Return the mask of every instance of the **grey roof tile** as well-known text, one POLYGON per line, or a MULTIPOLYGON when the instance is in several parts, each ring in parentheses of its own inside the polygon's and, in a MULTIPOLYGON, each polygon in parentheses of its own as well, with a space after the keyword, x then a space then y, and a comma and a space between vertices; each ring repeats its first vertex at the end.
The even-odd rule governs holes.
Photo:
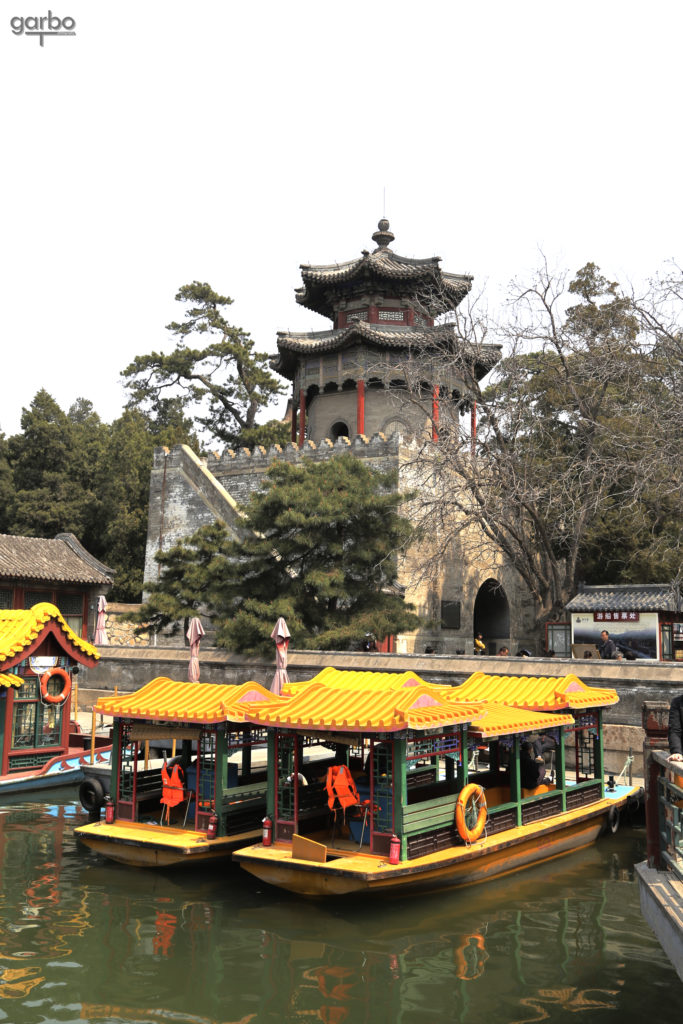
POLYGON ((84 548, 73 534, 63 533, 52 539, 7 535, 0 535, 0 577, 7 578, 60 583, 97 584, 112 584, 114 577, 114 571, 99 561, 84 548))
POLYGON ((675 612, 682 609, 680 597, 677 609, 677 597, 670 584, 628 585, 590 586, 584 588, 567 603, 565 610, 569 612, 614 611, 662 611, 675 612))

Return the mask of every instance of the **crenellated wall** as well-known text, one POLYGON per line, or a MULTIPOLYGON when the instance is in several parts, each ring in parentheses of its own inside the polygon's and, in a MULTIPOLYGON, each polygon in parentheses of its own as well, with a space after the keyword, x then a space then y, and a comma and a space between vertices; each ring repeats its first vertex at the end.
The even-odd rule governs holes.
MULTIPOLYGON (((319 442, 305 441, 301 449, 297 444, 226 451, 199 458, 186 446, 156 449, 151 479, 149 521, 145 569, 145 582, 156 580, 159 568, 154 556, 158 550, 168 548, 203 525, 220 517, 237 537, 240 529, 239 508, 261 484, 268 469, 276 460, 300 465, 304 460, 323 461, 348 451, 374 469, 383 472, 396 471, 399 491, 415 489, 414 472, 416 449, 399 434, 376 433, 371 437, 360 435, 319 442)), ((446 553, 437 579, 424 579, 420 571, 433 538, 425 537, 421 546, 411 549, 399 564, 399 582, 405 587, 406 597, 426 623, 418 633, 397 637, 397 650, 404 653, 423 652, 427 647, 444 654, 471 653, 474 606, 477 594, 484 581, 493 577, 502 583, 510 603, 510 635, 504 639, 511 645, 528 646, 535 654, 541 651, 533 636, 534 608, 518 576, 498 551, 484 553, 479 539, 469 527, 453 542, 446 553), (460 628, 440 628, 442 600, 461 603, 460 628)), ((156 643, 173 643, 172 637, 158 636, 156 643)))

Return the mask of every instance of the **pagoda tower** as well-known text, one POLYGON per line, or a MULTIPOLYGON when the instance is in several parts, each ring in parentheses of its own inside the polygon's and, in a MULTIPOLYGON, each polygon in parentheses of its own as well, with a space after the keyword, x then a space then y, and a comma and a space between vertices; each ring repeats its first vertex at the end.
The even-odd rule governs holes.
MULTIPOLYGON (((335 265, 301 265, 303 285, 295 291, 297 303, 333 321, 330 329, 308 333, 278 332, 278 353, 271 361, 273 369, 292 382, 292 441, 299 443, 378 433, 416 435, 429 428, 436 433, 440 407, 445 402, 457 402, 460 414, 470 408, 466 386, 457 368, 458 360, 447 358, 461 347, 453 324, 442 320, 457 307, 470 290, 472 277, 441 271, 439 257, 413 259, 400 256, 389 247, 395 237, 384 217, 372 237, 376 247, 373 251, 363 250, 359 258, 335 265)), ((500 357, 499 346, 484 346, 471 354, 468 370, 480 380, 500 357)))

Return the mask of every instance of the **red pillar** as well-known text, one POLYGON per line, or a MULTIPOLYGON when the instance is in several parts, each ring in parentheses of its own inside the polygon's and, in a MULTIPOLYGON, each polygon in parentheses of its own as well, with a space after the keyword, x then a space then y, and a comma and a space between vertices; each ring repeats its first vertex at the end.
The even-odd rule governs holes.
POLYGON ((305 392, 302 388, 299 393, 299 440, 298 438, 299 447, 302 447, 305 439, 306 404, 305 392))
POLYGON ((297 408, 295 391, 293 390, 291 404, 291 440, 293 444, 296 440, 297 408))
POLYGON ((435 385, 433 389, 432 408, 432 439, 435 443, 438 439, 439 407, 439 386, 435 385))
POLYGON ((476 447, 477 425, 477 408, 476 401, 473 401, 471 407, 471 453, 474 457, 476 447))
POLYGON ((365 393, 365 382, 362 380, 357 380, 357 411, 356 434, 364 434, 365 430, 364 423, 365 393))

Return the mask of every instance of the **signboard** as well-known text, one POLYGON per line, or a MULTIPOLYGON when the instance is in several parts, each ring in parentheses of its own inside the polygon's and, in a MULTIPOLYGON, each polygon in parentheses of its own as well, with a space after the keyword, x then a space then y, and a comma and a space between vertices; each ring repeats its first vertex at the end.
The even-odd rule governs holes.
POLYGON ((605 612, 599 613, 588 612, 584 613, 572 613, 572 644, 600 644, 602 630, 607 630, 617 649, 624 657, 640 659, 645 658, 654 659, 658 658, 658 616, 657 612, 625 613, 629 615, 634 614, 639 615, 637 619, 619 620, 597 619, 597 615, 618 614, 605 612))
POLYGON ((593 613, 593 618, 595 622, 639 622, 640 613, 636 611, 599 611, 593 613))
POLYGON ((47 656, 33 657, 29 656, 29 665, 32 672, 37 675, 41 675, 50 669, 56 667, 58 659, 58 656, 47 656))

